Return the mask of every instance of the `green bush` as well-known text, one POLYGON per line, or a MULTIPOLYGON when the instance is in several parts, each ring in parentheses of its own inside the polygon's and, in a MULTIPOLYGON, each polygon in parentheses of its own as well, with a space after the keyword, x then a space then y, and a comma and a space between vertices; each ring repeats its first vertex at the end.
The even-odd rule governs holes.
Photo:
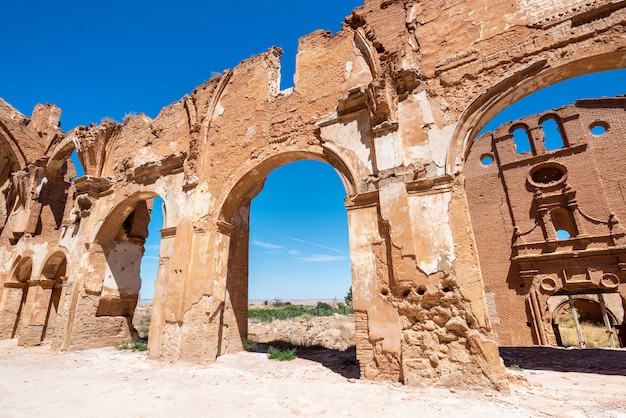
POLYGON ((268 358, 273 360, 284 361, 288 361, 292 360, 296 358, 296 348, 289 349, 282 351, 269 345, 268 350, 268 358))
POLYGON ((147 339, 137 338, 132 341, 129 342, 125 342, 115 347, 118 349, 121 350, 132 350, 133 352, 138 351, 147 351, 147 339))
POLYGON ((352 301, 353 297, 352 290, 352 285, 344 298, 345 304, 350 307, 352 307, 352 301))
POLYGON ((244 340, 243 341, 243 346, 244 350, 249 352, 257 349, 258 345, 256 342, 246 339, 244 340))
POLYGON ((285 304, 278 308, 256 309, 248 309, 248 318, 261 322, 270 322, 277 319, 284 320, 298 317, 315 316, 329 316, 336 313, 339 314, 348 315, 353 314, 353 309, 341 303, 339 303, 337 308, 334 308, 328 304, 323 302, 319 302, 315 307, 309 306, 285 304))

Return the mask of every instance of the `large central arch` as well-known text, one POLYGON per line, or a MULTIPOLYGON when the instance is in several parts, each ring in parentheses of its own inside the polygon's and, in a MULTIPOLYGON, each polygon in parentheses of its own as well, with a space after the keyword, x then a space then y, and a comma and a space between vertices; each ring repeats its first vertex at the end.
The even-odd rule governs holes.
MULTIPOLYGON (((356 189, 351 172, 346 164, 335 154, 328 150, 324 150, 320 153, 308 151, 295 151, 277 154, 266 159, 244 174, 230 192, 225 200, 220 213, 220 221, 229 225, 230 244, 228 254, 227 278, 221 342, 218 355, 224 354, 230 351, 239 351, 243 349, 243 343, 247 340, 248 320, 247 316, 248 308, 248 273, 250 218, 250 208, 252 201, 262 189, 268 175, 276 169, 284 165, 298 161, 307 160, 315 160, 325 162, 331 165, 339 175, 349 197, 356 189)), ((352 278, 353 288, 360 289, 361 283, 353 274, 352 278)), ((353 235, 355 231, 351 231, 349 235, 353 235)))

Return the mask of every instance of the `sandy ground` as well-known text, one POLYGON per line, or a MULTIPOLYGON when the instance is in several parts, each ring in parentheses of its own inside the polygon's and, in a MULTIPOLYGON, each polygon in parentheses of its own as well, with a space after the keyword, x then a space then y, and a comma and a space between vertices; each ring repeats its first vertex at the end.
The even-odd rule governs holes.
POLYGON ((442 417, 446 416, 507 417, 626 417, 626 378, 622 372, 613 375, 578 372, 563 372, 526 369, 512 374, 525 377, 528 383, 511 384, 511 394, 432 388, 410 388, 397 384, 375 383, 347 377, 351 371, 337 373, 320 363, 301 358, 288 362, 278 362, 267 359, 263 352, 245 352, 223 356, 216 363, 206 366, 166 364, 146 359, 145 353, 122 351, 112 348, 55 353, 47 347, 21 348, 13 341, 0 341, 0 417, 62 417, 84 416, 93 417, 287 417, 291 416, 366 417, 442 417))

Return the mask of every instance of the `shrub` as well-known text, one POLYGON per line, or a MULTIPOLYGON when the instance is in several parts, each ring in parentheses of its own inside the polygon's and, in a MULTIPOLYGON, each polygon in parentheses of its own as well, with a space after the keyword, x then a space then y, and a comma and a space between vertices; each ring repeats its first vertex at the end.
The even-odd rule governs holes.
POLYGON ((315 307, 299 305, 284 304, 280 307, 276 308, 248 309, 248 318, 260 322, 270 322, 277 319, 284 320, 298 317, 315 316, 329 316, 336 313, 346 315, 353 314, 353 309, 340 303, 337 308, 334 308, 328 304, 320 301, 315 307))
POLYGON ((128 342, 125 342, 115 347, 120 350, 132 350, 133 352, 138 351, 146 351, 148 347, 147 346, 147 339, 137 338, 132 341, 128 342))
POLYGON ((352 292, 352 285, 344 298, 345 304, 350 307, 352 307, 352 301, 353 297, 352 292))
POLYGON ((269 345, 268 350, 268 358, 273 360, 284 361, 288 361, 292 360, 296 358, 296 348, 289 349, 282 351, 269 345))
POLYGON ((243 346, 244 350, 249 352, 251 351, 255 351, 259 345, 255 342, 247 339, 243 341, 243 346))

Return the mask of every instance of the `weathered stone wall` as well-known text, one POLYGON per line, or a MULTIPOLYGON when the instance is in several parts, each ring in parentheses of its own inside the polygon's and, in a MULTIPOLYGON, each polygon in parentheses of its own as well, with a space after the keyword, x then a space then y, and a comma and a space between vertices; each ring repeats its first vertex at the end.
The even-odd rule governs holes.
POLYGON ((619 221, 626 216, 626 202, 623 192, 626 186, 623 141, 626 131, 626 98, 580 100, 572 105, 505 124, 492 133, 485 134, 475 141, 465 165, 466 187, 486 292, 492 298, 491 319, 500 345, 558 344, 554 329, 558 304, 548 303, 552 295, 596 295, 601 292, 608 304, 614 294, 619 302, 612 311, 618 329, 622 332, 624 320, 623 306, 626 301, 626 276, 624 266, 626 260, 625 231, 619 221), (556 122, 562 142, 547 149, 546 133, 541 124, 551 119, 556 122), (530 151, 522 152, 516 146, 512 132, 520 129, 527 131, 530 151), (558 239, 556 232, 560 229, 567 231, 572 237, 558 239))
MULTIPOLYGON (((27 119, 2 103, 2 159, 12 163, 3 176, 24 180, 4 185, 9 204, 2 234, 4 250, 0 262, 5 294, 25 281, 31 283, 62 254, 67 267, 63 275, 53 275, 58 303, 52 346, 60 350, 111 344, 132 337, 130 320, 136 299, 139 263, 151 200, 158 195, 164 199, 165 216, 148 355, 173 361, 211 362, 219 355, 240 350, 247 331, 247 262, 250 200, 259 192, 268 173, 283 164, 302 159, 320 159, 334 166, 346 186, 358 356, 364 377, 416 384, 506 386, 502 366, 492 334, 464 188, 463 164, 474 135, 494 113, 521 96, 559 80, 587 72, 626 66, 624 27, 626 11, 623 2, 601 1, 506 2, 460 1, 422 2, 369 0, 350 15, 338 35, 317 31, 300 40, 293 90, 279 92, 279 48, 275 48, 240 63, 164 109, 154 120, 142 115, 118 123, 76 128, 60 139, 52 117, 48 126, 35 115, 29 123, 11 124, 10 120, 27 119), (72 182, 58 173, 72 173, 66 158, 75 146, 87 175, 72 182), (32 274, 24 279, 15 276, 20 257, 32 261, 32 274), (35 131, 47 145, 36 155, 25 152, 35 131), (45 211, 44 182, 59 198, 45 211)), ((40 310, 26 296, 23 312, 40 310)))

